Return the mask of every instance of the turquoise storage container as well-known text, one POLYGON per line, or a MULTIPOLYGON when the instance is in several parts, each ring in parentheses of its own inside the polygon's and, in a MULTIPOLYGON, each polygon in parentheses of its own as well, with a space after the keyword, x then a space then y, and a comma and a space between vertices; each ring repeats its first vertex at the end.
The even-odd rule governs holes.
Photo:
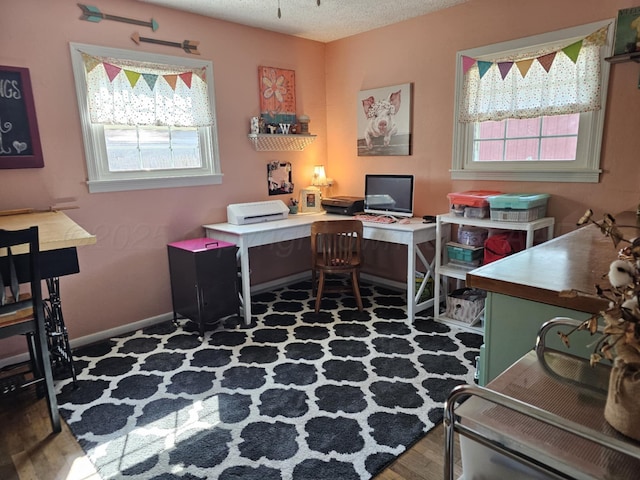
POLYGON ((488 198, 490 209, 491 219, 498 221, 527 222, 542 218, 546 215, 547 204, 550 194, 525 194, 504 194, 492 196, 488 198))

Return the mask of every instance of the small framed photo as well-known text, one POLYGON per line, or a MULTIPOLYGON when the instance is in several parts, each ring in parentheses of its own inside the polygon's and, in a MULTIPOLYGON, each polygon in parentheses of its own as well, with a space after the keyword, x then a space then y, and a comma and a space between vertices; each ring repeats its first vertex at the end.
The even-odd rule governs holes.
POLYGON ((302 189, 300 193, 300 197, 299 208, 300 213, 309 213, 313 212, 317 213, 322 211, 321 200, 321 193, 319 189, 307 188, 309 189, 302 189))

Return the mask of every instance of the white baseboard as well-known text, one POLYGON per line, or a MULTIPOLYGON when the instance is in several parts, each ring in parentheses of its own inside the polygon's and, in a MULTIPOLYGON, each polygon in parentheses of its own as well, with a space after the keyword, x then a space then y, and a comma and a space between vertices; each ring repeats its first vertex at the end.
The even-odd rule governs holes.
MULTIPOLYGON (((96 333, 70 340, 70 345, 72 349, 88 345, 102 341, 137 330, 144 328, 166 321, 173 320, 173 312, 169 312, 160 315, 110 329, 101 331, 96 333)), ((29 354, 26 352, 14 356, 0 359, 0 369, 8 365, 12 365, 29 361, 29 354)))

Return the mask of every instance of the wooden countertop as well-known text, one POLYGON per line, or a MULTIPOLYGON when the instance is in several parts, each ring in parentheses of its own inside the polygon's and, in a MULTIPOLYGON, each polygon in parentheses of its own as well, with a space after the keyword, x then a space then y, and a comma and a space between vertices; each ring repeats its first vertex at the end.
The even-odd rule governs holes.
MULTIPOLYGON (((610 263, 617 258, 617 252, 622 245, 614 247, 612 240, 602 234, 598 227, 591 224, 549 241, 469 272, 466 277, 467 285, 472 287, 538 302, 590 313, 596 313, 606 307, 606 303, 595 295, 595 284, 608 285, 608 281, 604 275, 608 272, 610 263), (559 292, 573 289, 594 295, 574 298, 560 298, 559 292)), ((635 212, 624 212, 615 216, 616 223, 626 238, 634 238, 640 235, 640 229, 632 228, 640 225, 635 212)), ((599 222, 602 218, 594 217, 599 222)))
MULTIPOLYGON (((66 215, 59 211, 53 211, 49 212, 38 212, 12 215, 0 216, 0 229, 11 230, 18 230, 35 226, 39 226, 39 240, 40 250, 43 251, 94 244, 96 243, 96 237, 90 234, 66 215)), ((19 249, 11 250, 15 253, 22 253, 19 249)))

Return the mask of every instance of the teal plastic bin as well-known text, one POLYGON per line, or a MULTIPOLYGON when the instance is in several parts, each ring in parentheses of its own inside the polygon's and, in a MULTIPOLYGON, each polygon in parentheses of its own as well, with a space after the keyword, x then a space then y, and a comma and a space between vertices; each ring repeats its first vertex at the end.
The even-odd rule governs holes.
POLYGON ((528 194, 504 194, 492 196, 488 198, 490 209, 491 219, 498 221, 527 222, 542 218, 546 215, 547 205, 550 194, 528 194))

